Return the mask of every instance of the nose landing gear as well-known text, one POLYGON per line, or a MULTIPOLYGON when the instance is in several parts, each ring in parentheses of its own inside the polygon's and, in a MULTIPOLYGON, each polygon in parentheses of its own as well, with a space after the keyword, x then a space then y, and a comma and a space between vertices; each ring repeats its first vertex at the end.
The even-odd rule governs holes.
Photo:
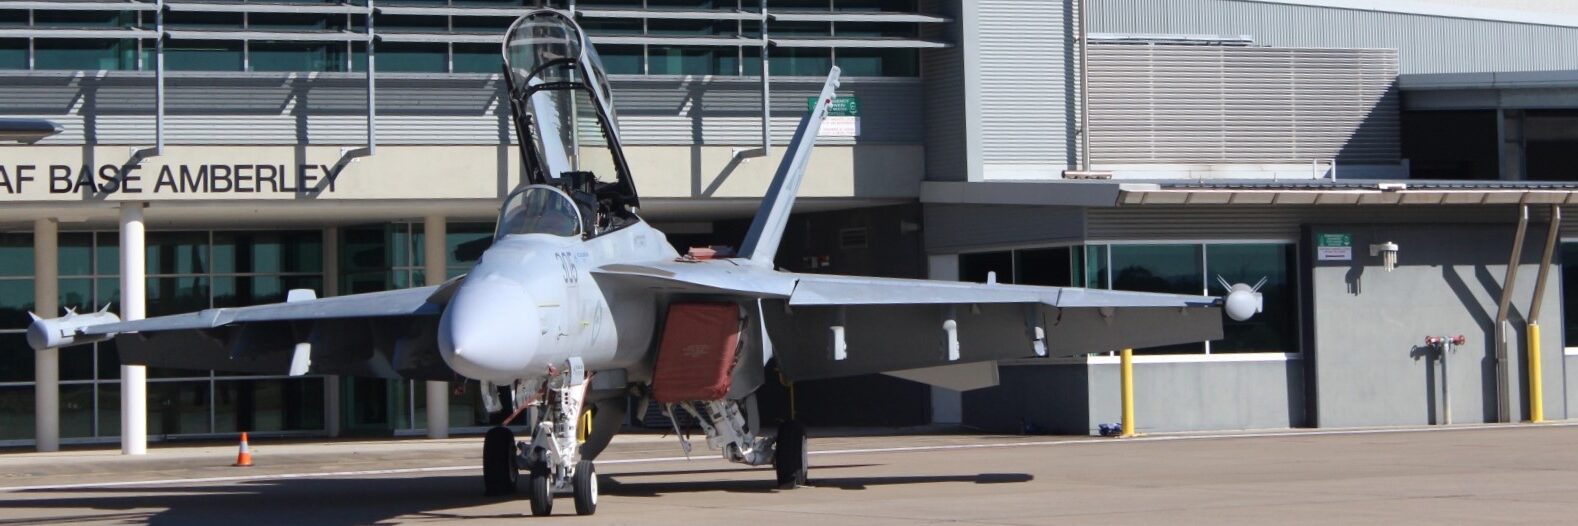
POLYGON ((539 418, 532 425, 533 433, 530 442, 516 442, 512 430, 502 426, 491 429, 486 436, 484 446, 484 484, 487 495, 502 495, 516 492, 521 466, 527 467, 527 488, 533 515, 551 515, 555 494, 569 493, 573 495, 577 514, 585 515, 595 514, 598 497, 598 486, 593 461, 581 458, 580 448, 586 436, 582 428, 589 422, 583 413, 588 387, 588 377, 579 358, 571 358, 559 369, 550 370, 550 374, 540 385, 545 396, 526 405, 539 405, 539 418))

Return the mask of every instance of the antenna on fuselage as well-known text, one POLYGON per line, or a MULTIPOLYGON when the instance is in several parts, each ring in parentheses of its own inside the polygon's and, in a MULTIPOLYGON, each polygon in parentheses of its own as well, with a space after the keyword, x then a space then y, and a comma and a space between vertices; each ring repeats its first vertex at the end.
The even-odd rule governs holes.
POLYGON ((739 252, 740 256, 756 264, 771 267, 812 151, 815 145, 817 134, 832 102, 836 97, 834 91, 839 86, 840 68, 833 66, 830 71, 815 105, 802 119, 766 193, 739 252))

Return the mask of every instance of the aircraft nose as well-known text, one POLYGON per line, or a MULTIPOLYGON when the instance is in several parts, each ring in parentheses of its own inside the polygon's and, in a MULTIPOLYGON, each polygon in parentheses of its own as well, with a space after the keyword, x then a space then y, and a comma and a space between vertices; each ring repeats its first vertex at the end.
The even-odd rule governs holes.
POLYGON ((484 279, 466 282, 452 299, 441 317, 438 343, 442 358, 454 371, 467 377, 498 382, 507 382, 523 377, 532 361, 539 333, 535 301, 517 284, 503 279, 484 279))

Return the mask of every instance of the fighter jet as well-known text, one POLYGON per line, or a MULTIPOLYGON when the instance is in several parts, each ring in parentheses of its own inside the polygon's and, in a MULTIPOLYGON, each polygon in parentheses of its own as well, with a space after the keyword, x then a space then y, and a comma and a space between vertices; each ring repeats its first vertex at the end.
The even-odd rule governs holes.
MULTIPOLYGON (((997 360, 1064 356, 1221 338, 1223 298, 1068 288, 791 273, 774 269, 774 259, 821 122, 839 86, 839 70, 833 67, 813 109, 804 116, 737 253, 675 250, 664 235, 642 219, 632 169, 624 157, 609 83, 589 37, 567 13, 542 9, 519 18, 506 33, 503 51, 511 114, 523 161, 523 185, 503 199, 493 240, 469 273, 436 286, 318 299, 311 290, 292 290, 286 302, 125 321, 106 311, 35 320, 27 333, 31 346, 42 350, 115 338, 123 363, 266 374, 330 374, 429 380, 479 379, 485 408, 509 422, 522 417, 530 436, 518 442, 510 427, 493 427, 483 441, 483 484, 488 495, 513 494, 524 470, 533 515, 550 514, 556 494, 572 494, 577 514, 595 513, 598 493, 594 461, 623 423, 628 405, 658 404, 671 416, 690 415, 725 459, 750 466, 773 465, 778 485, 789 489, 806 482, 808 464, 805 426, 792 420, 769 427, 761 421, 756 395, 772 362, 790 382, 883 372, 963 389, 989 384, 997 360)), ((1253 311, 1257 293, 1246 286, 1229 297, 1237 311, 1253 311)))

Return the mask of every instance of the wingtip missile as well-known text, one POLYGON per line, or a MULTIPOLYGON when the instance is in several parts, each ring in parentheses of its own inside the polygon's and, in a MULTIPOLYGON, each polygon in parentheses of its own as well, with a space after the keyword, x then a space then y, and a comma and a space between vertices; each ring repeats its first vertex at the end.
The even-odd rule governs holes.
POLYGON ((33 313, 29 313, 33 321, 27 329, 27 340, 30 346, 37 350, 66 347, 108 340, 114 334, 87 334, 83 331, 88 327, 110 323, 117 323, 121 320, 113 313, 108 312, 107 306, 105 310, 81 314, 77 313, 72 309, 67 309, 67 314, 59 318, 45 319, 33 313))

